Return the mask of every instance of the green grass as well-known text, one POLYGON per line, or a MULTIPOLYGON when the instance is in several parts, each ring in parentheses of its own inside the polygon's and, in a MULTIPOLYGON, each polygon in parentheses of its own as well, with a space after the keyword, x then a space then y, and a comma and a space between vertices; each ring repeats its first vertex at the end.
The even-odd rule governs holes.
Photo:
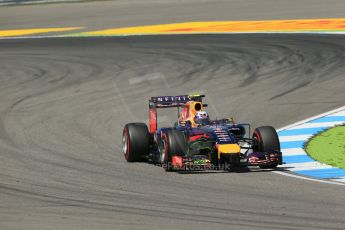
POLYGON ((315 136, 306 144, 305 149, 309 156, 318 161, 332 166, 341 168, 345 170, 345 126, 338 126, 327 130, 315 136))

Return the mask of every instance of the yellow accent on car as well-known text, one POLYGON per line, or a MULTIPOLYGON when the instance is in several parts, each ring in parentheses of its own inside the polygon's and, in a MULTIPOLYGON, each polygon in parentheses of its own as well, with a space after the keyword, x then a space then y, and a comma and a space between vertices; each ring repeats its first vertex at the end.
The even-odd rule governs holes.
POLYGON ((198 97, 202 95, 200 94, 191 94, 187 96, 191 97, 198 97))
POLYGON ((239 153, 241 149, 239 145, 237 144, 220 144, 217 146, 218 154, 218 159, 220 159, 220 155, 223 154, 235 154, 239 153))

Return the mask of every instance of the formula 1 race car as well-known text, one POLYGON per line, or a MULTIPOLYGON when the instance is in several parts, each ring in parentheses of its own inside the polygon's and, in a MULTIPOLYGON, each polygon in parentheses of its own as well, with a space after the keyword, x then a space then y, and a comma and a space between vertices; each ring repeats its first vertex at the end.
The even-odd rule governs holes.
POLYGON ((202 102, 204 95, 182 95, 180 96, 166 96, 152 97, 149 101, 149 129, 145 123, 129 123, 125 125, 123 132, 122 144, 125 158, 128 162, 145 161, 162 165, 166 171, 181 170, 199 170, 216 169, 231 170, 239 166, 258 166, 261 168, 273 168, 282 163, 282 154, 280 150, 280 144, 276 130, 271 126, 264 126, 256 128, 250 138, 250 124, 237 124, 231 119, 221 119, 211 120, 204 108, 208 106, 202 102), (178 110, 178 119, 173 127, 167 127, 157 128, 157 108, 171 108, 176 106, 178 110))

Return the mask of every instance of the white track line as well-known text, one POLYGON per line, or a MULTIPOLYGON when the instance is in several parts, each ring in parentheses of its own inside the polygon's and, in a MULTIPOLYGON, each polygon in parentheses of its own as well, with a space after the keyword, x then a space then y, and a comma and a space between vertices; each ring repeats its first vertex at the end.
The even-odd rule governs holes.
POLYGON ((342 111, 329 115, 330 116, 345 116, 345 110, 343 111, 342 111))
POLYGON ((280 171, 273 171, 274 173, 282 175, 291 177, 300 179, 305 180, 316 182, 328 184, 338 185, 345 186, 345 183, 338 182, 334 181, 323 180, 315 179, 307 177, 301 176, 294 174, 289 173, 280 171))
POLYGON ((332 181, 345 183, 345 177, 340 177, 342 178, 332 179, 332 181))
POLYGON ((328 122, 312 123, 307 123, 299 125, 295 127, 290 128, 290 130, 296 129, 307 128, 313 128, 326 127, 330 127, 344 123, 341 121, 336 121, 334 122, 328 122))

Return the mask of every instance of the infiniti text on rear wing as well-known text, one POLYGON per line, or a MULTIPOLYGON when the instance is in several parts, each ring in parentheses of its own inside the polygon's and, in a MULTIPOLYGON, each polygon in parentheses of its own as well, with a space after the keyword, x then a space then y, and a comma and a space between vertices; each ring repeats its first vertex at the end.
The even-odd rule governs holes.
POLYGON ((202 103, 202 98, 206 96, 204 95, 181 95, 177 96, 164 96, 152 97, 149 101, 149 107, 151 108, 155 107, 156 108, 166 108, 177 107, 185 105, 187 102, 192 101, 197 101, 202 103))

